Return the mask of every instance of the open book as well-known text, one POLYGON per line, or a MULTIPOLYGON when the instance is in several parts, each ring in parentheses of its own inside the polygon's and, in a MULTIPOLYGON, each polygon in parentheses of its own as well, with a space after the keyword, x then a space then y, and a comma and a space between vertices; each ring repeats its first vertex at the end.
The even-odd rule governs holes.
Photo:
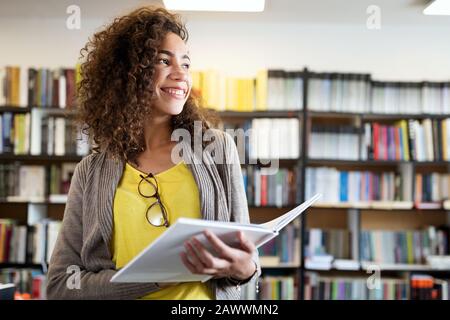
POLYGON ((279 234, 280 230, 297 217, 317 200, 322 196, 317 194, 306 201, 283 215, 275 219, 263 224, 243 224, 232 222, 211 221, 198 219, 180 218, 159 237, 112 277, 111 282, 180 282, 205 281, 209 280, 212 276, 193 274, 184 266, 180 257, 180 253, 184 250, 184 242, 195 235, 208 249, 212 249, 202 231, 207 229, 216 234, 219 238, 230 246, 236 247, 239 245, 236 235, 236 231, 243 231, 248 239, 254 243, 257 248, 268 242, 279 234))

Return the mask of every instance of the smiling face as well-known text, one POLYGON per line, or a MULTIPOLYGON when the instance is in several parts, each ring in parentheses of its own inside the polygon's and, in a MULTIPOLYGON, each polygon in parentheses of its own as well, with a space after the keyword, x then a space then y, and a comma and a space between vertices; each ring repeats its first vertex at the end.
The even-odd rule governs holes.
POLYGON ((155 68, 155 73, 153 78, 154 88, 154 94, 152 99, 153 115, 175 115, 180 114, 190 93, 192 83, 189 71, 190 63, 187 46, 179 36, 173 33, 168 33, 164 39, 158 52, 155 68))

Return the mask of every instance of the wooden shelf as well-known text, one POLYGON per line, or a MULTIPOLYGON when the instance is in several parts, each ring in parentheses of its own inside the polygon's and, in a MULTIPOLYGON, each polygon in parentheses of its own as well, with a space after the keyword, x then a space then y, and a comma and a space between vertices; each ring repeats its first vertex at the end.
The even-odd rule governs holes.
POLYGON ((76 109, 72 108, 47 107, 28 107, 6 106, 0 106, 0 113, 6 112, 17 113, 27 113, 32 111, 33 110, 37 110, 57 115, 72 115, 76 114, 76 109))
POLYGON ((393 202, 385 201, 375 201, 371 202, 360 202, 352 203, 348 202, 328 203, 316 203, 311 207, 316 208, 326 208, 333 209, 337 208, 352 209, 364 209, 385 210, 403 210, 407 211, 415 209, 413 202, 409 202, 405 201, 404 202, 398 201, 391 201, 393 202))
POLYGON ((327 166, 350 165, 378 166, 397 166, 403 164, 413 164, 416 166, 450 166, 450 161, 415 161, 393 160, 351 160, 329 159, 316 159, 310 158, 306 160, 306 165, 322 165, 327 166))
POLYGON ((41 264, 27 263, 0 263, 0 269, 13 268, 20 269, 24 269, 28 268, 33 269, 43 269, 43 267, 41 264))
POLYGON ((364 121, 383 120, 391 120, 414 119, 442 119, 449 118, 449 115, 445 114, 392 114, 370 113, 364 113, 342 112, 318 111, 308 111, 308 115, 312 118, 359 118, 364 121))
POLYGON ((372 262, 367 261, 363 261, 362 263, 361 261, 361 266, 362 270, 368 270, 371 265, 375 266, 380 268, 381 271, 421 271, 446 272, 450 273, 450 269, 438 269, 434 268, 429 265, 421 264, 391 264, 372 262))
POLYGON ((266 111, 253 111, 249 112, 231 111, 216 111, 221 118, 243 118, 247 119, 256 118, 297 118, 301 117, 302 110, 276 110, 278 111, 271 110, 266 111))
POLYGON ((0 160, 8 161, 12 161, 35 162, 46 162, 50 161, 55 162, 78 162, 82 160, 83 156, 73 155, 56 156, 44 155, 22 155, 8 154, 2 153, 4 154, 0 154, 0 160))

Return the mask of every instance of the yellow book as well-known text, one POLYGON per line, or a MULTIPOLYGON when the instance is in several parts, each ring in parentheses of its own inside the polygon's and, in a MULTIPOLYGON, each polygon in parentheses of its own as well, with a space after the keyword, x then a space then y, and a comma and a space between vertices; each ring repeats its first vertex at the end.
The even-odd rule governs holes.
POLYGON ((409 231, 406 232, 407 236, 407 263, 409 264, 413 264, 414 262, 414 257, 413 238, 413 232, 409 231))
POLYGON ((202 76, 200 71, 191 71, 192 86, 192 90, 199 94, 201 94, 202 84, 201 85, 202 80, 202 76))
POLYGON ((226 89, 227 93, 226 98, 226 110, 233 111, 237 110, 237 106, 236 102, 237 98, 237 93, 236 95, 237 88, 236 79, 229 77, 226 81, 226 89))
POLYGON ((268 71, 266 70, 261 70, 257 73, 256 84, 256 104, 255 109, 258 111, 263 111, 267 110, 267 102, 268 80, 268 71))
POLYGON ((20 104, 20 68, 18 67, 12 67, 11 69, 12 73, 11 82, 11 105, 14 106, 19 106, 20 104))
POLYGON ((246 82, 246 91, 245 89, 246 95, 246 111, 250 111, 250 112, 255 110, 255 80, 253 79, 247 79, 246 82))
POLYGON ((236 103, 237 111, 245 111, 245 101, 244 97, 245 93, 245 80, 243 79, 236 79, 236 88, 237 86, 236 95, 236 99, 237 99, 236 103))
MULTIPOLYGON (((6 225, 0 221, 0 242, 3 244, 6 238, 6 234, 5 236, 6 230, 6 225)), ((4 255, 3 250, 4 245, 0 245, 0 262, 5 262, 3 256, 4 255)))
POLYGON ((81 75, 81 64, 79 63, 78 62, 75 66, 75 82, 77 86, 81 80, 82 76, 81 75))
POLYGON ((400 125, 402 133, 402 143, 404 147, 403 150, 403 157, 405 161, 409 161, 410 159, 408 139, 408 125, 406 121, 407 120, 401 120, 400 123, 400 125))

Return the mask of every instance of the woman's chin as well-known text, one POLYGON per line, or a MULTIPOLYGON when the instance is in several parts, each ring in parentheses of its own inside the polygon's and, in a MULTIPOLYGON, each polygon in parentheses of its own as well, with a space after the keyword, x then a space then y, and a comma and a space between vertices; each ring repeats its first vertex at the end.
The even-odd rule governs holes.
POLYGON ((159 107, 154 108, 154 114, 174 116, 180 114, 183 110, 183 105, 179 106, 165 106, 162 108, 157 108, 159 107))

